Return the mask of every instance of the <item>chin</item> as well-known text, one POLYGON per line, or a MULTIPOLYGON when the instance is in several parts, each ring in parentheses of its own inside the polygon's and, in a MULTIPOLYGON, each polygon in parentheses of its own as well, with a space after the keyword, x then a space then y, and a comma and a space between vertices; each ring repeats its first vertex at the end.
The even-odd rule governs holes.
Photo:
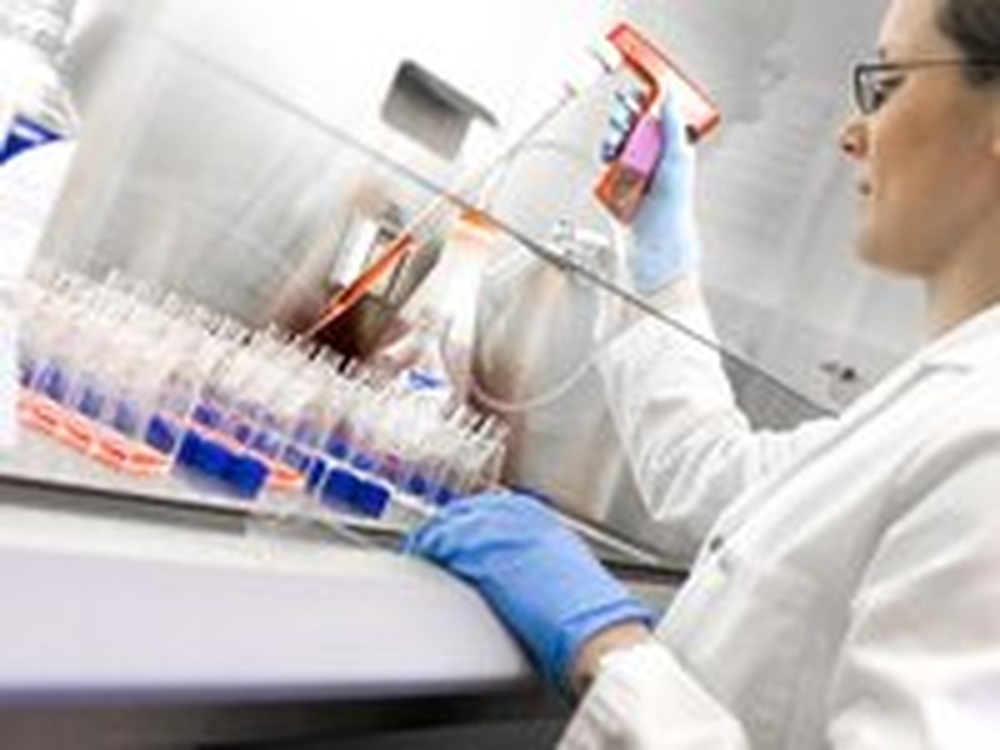
POLYGON ((893 255, 891 246, 883 240, 876 238, 873 233, 862 231, 858 236, 855 242, 855 253, 859 260, 869 267, 884 272, 892 274, 898 274, 905 273, 898 262, 893 262, 893 255))

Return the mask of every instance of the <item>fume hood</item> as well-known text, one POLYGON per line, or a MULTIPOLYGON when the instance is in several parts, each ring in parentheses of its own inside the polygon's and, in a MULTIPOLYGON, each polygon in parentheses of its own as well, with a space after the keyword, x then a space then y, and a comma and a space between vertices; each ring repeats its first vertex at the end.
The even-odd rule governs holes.
MULTIPOLYGON (((913 345, 912 291, 869 277, 851 259, 852 206, 834 136, 848 108, 848 65, 871 50, 879 10, 866 0, 832 4, 816 0, 654 0, 475 3, 371 1, 347 10, 321 0, 174 2, 83 1, 68 64, 85 124, 77 161, 40 253, 44 266, 99 284, 125 277, 136 299, 183 300, 244 331, 302 331, 428 204, 443 200, 451 210, 422 229, 407 260, 379 279, 327 343, 343 361, 362 361, 384 343, 405 304, 444 262, 460 219, 474 210, 489 218, 469 361, 469 403, 510 431, 500 481, 552 500, 637 587, 651 584, 660 598, 679 581, 681 564, 648 521, 614 430, 595 367, 611 309, 631 318, 657 315, 614 289, 621 250, 612 223, 592 195, 608 101, 623 79, 602 78, 500 160, 561 91, 569 64, 616 19, 626 18, 665 49, 714 97, 723 123, 699 148, 699 209, 705 249, 705 279, 728 373, 743 406, 759 426, 784 426, 841 408, 913 345), (482 164, 496 164, 483 179, 467 180, 482 164)), ((90 643, 111 656, 62 653, 47 673, 15 658, 2 689, 16 701, 57 693, 191 698, 217 691, 228 700, 444 697, 504 694, 514 703, 534 694, 526 662, 479 601, 445 576, 389 554, 400 525, 315 511, 309 494, 265 491, 260 502, 233 499, 163 474, 154 479, 106 468, 28 424, 22 449, 6 461, 4 554, 46 590, 74 575, 103 596, 123 596, 120 609, 87 612, 90 643), (255 620, 258 605, 290 615, 199 629, 176 614, 204 599, 205 616, 255 620), (159 620, 116 645, 112 625, 134 608, 159 620), (142 651, 169 643, 171 630, 192 649, 165 660, 142 651), (371 641, 389 644, 347 655, 337 649, 371 641), (455 630, 477 634, 453 651, 455 630), (203 647, 216 655, 201 663, 190 656, 203 647)), ((33 597, 16 623, 29 655, 43 653, 48 634, 31 623, 69 615, 65 602, 33 597)))

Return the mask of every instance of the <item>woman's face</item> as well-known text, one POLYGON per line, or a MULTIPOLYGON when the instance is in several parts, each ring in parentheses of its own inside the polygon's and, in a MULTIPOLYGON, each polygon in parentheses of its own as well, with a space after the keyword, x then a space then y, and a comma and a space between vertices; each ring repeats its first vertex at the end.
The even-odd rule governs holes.
MULTIPOLYGON (((861 224, 857 250, 869 263, 887 270, 928 279, 946 274, 989 221, 996 222, 1000 196, 999 97, 990 87, 976 88, 965 82, 959 65, 897 70, 883 76, 884 101, 874 113, 854 115, 845 125, 841 136, 842 148, 858 165, 856 184, 861 203, 861 224)), ((881 30, 879 52, 882 62, 903 64, 923 60, 960 60, 963 56, 955 44, 938 30, 933 17, 939 0, 892 0, 881 30)))

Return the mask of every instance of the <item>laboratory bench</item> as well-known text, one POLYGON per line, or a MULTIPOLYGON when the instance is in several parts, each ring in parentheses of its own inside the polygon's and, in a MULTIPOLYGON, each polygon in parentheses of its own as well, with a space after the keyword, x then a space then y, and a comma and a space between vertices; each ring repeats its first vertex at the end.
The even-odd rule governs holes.
MULTIPOLYGON (((285 512, 273 500, 256 503, 222 498, 169 477, 140 481, 111 472, 29 431, 16 451, 0 456, 0 588, 4 600, 0 657, 0 748, 263 746, 314 737, 368 736, 423 727, 500 724, 525 721, 562 722, 568 705, 539 685, 516 643, 473 590, 429 564, 394 553, 398 530, 359 520, 335 521, 285 512)), ((638 587, 667 594, 677 584, 677 574, 644 561, 629 561, 612 548, 610 564, 638 587)))

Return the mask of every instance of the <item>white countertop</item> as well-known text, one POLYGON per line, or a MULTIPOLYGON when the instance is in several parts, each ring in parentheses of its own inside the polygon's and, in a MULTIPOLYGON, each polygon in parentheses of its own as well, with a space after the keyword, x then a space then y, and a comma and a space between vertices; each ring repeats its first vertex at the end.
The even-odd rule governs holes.
MULTIPOLYGON (((78 698, 215 700, 403 697, 468 693, 531 686, 530 670, 518 647, 473 590, 425 563, 388 552, 296 537, 232 521, 225 525, 162 522, 149 517, 90 512, 86 488, 55 490, 10 479, 0 482, 0 593, 4 604, 0 627, 0 703, 78 698)), ((72 459, 58 454, 53 462, 49 446, 43 446, 44 474, 66 482, 72 459)), ((34 461, 0 460, 0 471, 10 476, 39 474, 38 455, 34 461)), ((39 448, 29 436, 26 448, 39 448)))

